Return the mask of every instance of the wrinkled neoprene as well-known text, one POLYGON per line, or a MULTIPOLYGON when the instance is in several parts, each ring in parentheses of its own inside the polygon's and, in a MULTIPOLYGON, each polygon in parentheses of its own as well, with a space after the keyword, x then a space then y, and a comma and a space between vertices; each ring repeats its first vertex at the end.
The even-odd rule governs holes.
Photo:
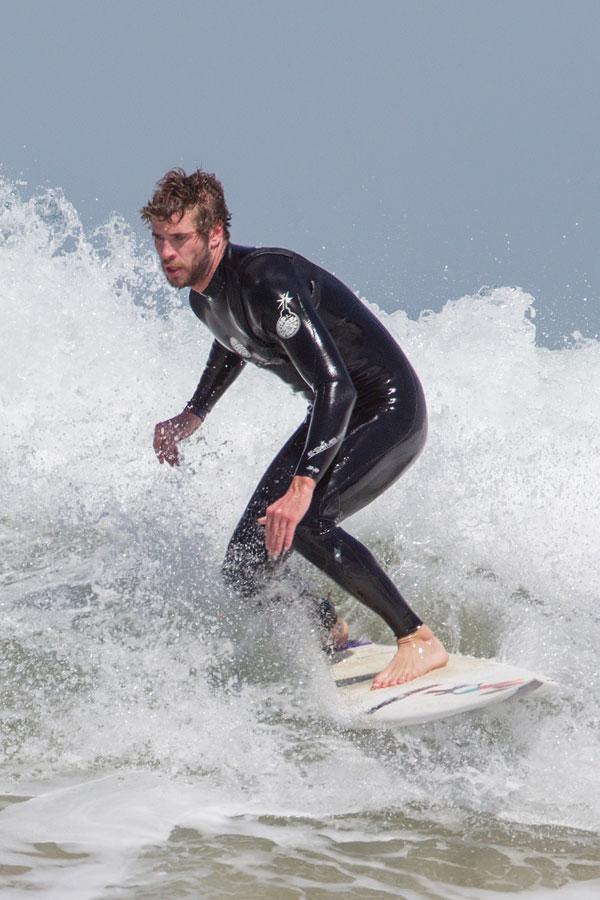
POLYGON ((397 343, 370 310, 337 278, 293 252, 280 249, 259 249, 230 245, 205 292, 190 291, 190 306, 216 337, 204 373, 188 407, 203 419, 249 361, 268 369, 310 400, 308 416, 275 458, 258 485, 228 547, 223 571, 228 584, 245 597, 252 597, 277 566, 267 558, 263 528, 255 523, 269 505, 285 493, 294 475, 311 476, 317 483, 310 509, 296 530, 293 548, 384 619, 398 637, 409 634, 422 624, 368 550, 337 524, 360 509, 388 488, 418 455, 426 439, 427 419, 424 395, 417 376, 397 343))

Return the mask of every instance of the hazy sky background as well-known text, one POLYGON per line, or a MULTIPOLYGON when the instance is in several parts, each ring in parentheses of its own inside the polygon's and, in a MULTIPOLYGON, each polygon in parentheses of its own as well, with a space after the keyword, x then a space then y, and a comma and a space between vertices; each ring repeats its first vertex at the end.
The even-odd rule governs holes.
POLYGON ((539 339, 555 345, 575 328, 592 336, 600 330, 600 156, 600 2, 596 0, 241 0, 105 0, 101 3, 88 0, 0 0, 2 23, 0 39, 0 175, 24 178, 30 187, 61 186, 88 226, 102 223, 115 210, 141 233, 138 211, 165 170, 174 165, 215 170, 224 182, 233 218, 233 240, 241 243, 289 246, 323 264, 372 301, 388 309, 400 306, 412 315, 488 285, 518 285, 537 296, 539 339))

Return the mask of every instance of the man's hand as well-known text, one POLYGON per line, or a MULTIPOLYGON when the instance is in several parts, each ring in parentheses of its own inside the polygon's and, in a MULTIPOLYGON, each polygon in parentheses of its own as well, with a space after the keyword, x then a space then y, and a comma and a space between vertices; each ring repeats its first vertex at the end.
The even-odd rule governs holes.
POLYGON ((153 446, 158 459, 161 464, 166 461, 170 466, 179 465, 179 454, 177 446, 178 442, 190 436, 204 420, 187 409, 178 415, 155 426, 153 446))
POLYGON ((295 475, 286 493, 267 508, 265 517, 258 519, 258 525, 265 525, 265 543, 270 557, 276 559, 283 553, 291 548, 296 528, 310 507, 316 482, 312 478, 295 475))

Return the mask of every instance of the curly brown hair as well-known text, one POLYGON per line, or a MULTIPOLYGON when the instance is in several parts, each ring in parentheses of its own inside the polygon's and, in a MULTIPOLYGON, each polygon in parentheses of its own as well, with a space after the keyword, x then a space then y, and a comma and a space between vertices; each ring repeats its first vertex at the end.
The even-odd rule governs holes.
POLYGON ((181 218, 188 209, 195 209, 197 227, 200 234, 207 235, 215 225, 222 224, 225 238, 229 240, 229 228, 231 217, 226 204, 222 185, 215 175, 199 169, 189 175, 181 168, 175 168, 168 171, 158 183, 151 199, 140 211, 142 219, 149 222, 154 218, 164 222, 176 214, 181 218))

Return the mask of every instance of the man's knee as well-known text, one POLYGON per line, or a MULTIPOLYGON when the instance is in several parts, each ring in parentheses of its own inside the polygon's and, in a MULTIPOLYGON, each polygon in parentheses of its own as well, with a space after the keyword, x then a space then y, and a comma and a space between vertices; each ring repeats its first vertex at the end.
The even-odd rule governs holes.
POLYGON ((264 577, 267 560, 266 551, 264 547, 264 541, 250 540, 241 540, 234 537, 228 547, 222 566, 222 575, 225 585, 231 590, 244 596, 250 596, 255 593, 264 577))

